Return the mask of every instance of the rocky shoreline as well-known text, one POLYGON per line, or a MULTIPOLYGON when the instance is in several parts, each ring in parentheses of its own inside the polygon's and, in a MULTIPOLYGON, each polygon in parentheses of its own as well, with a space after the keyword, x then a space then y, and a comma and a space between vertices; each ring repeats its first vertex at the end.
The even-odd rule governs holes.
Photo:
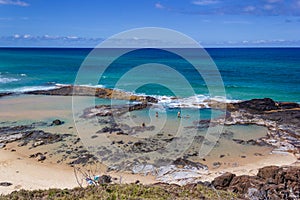
MULTIPOLYGON (((292 199, 295 196, 299 197, 300 174, 300 169, 296 167, 287 167, 281 168, 273 166, 261 169, 257 175, 253 177, 249 176, 236 176, 233 174, 226 173, 216 179, 211 183, 200 183, 198 178, 209 173, 206 165, 189 160, 189 156, 170 160, 164 162, 169 164, 165 166, 157 166, 145 163, 145 161, 132 163, 128 169, 135 174, 151 174, 157 177, 158 182, 173 183, 184 185, 191 183, 196 183, 208 185, 213 185, 215 188, 232 191, 246 198, 253 199, 255 195, 256 199, 270 198, 284 198, 288 197, 292 199), (252 183, 247 185, 243 182, 252 183), (298 177, 297 179, 290 177, 298 177)), ((270 98, 265 98, 226 104, 227 109, 224 119, 219 118, 212 120, 202 120, 195 123, 195 128, 204 128, 210 125, 224 124, 226 126, 239 125, 254 125, 263 126, 268 129, 268 134, 261 138, 250 140, 232 140, 242 145, 268 145, 273 148, 272 153, 293 153, 299 161, 300 157, 300 105, 296 103, 290 103, 276 102, 270 98)), ((65 86, 54 90, 28 92, 25 94, 40 95, 50 95, 69 96, 73 95, 84 96, 95 96, 101 98, 112 98, 133 101, 137 103, 116 106, 108 105, 100 105, 93 108, 86 108, 83 112, 81 117, 87 119, 95 117, 99 118, 99 123, 106 124, 106 126, 95 134, 100 134, 133 135, 140 132, 156 129, 153 127, 130 127, 125 124, 117 124, 111 119, 114 114, 121 115, 131 111, 144 109, 158 102, 155 98, 148 96, 139 96, 124 92, 101 88, 92 88, 80 86, 65 86)), ((68 139, 74 144, 71 150, 68 145, 62 143, 56 153, 60 153, 63 157, 57 163, 67 161, 69 165, 84 165, 96 161, 96 158, 86 150, 80 143, 80 139, 66 134, 62 134, 52 133, 40 130, 39 127, 46 126, 59 126, 64 123, 58 119, 51 122, 43 122, 17 126, 4 126, 0 127, 0 148, 4 148, 9 143, 17 142, 19 146, 28 146, 31 148, 58 143, 68 139)), ((148 152, 155 151, 164 146, 176 138, 171 135, 158 135, 156 139, 152 139, 137 141, 130 143, 116 141, 113 145, 121 146, 135 152, 148 152)), ((46 153, 39 152, 28 156, 42 162, 50 155, 46 153)), ((224 109, 220 102, 215 102, 211 101, 209 105, 213 108, 220 109, 224 109)), ((198 138, 200 142, 203 142, 203 138, 198 138)), ((223 133, 224 137, 228 133, 223 133)))
POLYGON ((67 85, 69 86, 64 86, 57 88, 49 90, 41 90, 35 91, 25 92, 25 94, 42 95, 47 95, 68 96, 94 96, 99 98, 124 100, 135 101, 144 102, 157 103, 157 99, 153 98, 155 97, 131 94, 131 93, 119 90, 106 88, 96 88, 84 86, 79 86, 67 85))
POLYGON ((268 166, 259 169, 257 175, 253 176, 244 175, 238 176, 234 174, 228 172, 216 178, 212 182, 207 184, 208 186, 212 186, 216 188, 216 189, 225 190, 236 193, 244 199, 283 199, 299 199, 300 195, 300 167, 288 167, 268 166))
POLYGON ((229 113, 226 117, 225 121, 223 120, 216 120, 215 123, 222 123, 227 126, 238 124, 248 125, 253 124, 261 126, 265 126, 268 130, 268 135, 256 141, 257 143, 263 142, 270 145, 274 147, 273 152, 281 153, 285 152, 294 153, 299 160, 300 156, 300 105, 296 103, 288 103, 276 102, 268 98, 263 99, 255 99, 238 103, 233 104, 229 104, 228 108, 229 113))

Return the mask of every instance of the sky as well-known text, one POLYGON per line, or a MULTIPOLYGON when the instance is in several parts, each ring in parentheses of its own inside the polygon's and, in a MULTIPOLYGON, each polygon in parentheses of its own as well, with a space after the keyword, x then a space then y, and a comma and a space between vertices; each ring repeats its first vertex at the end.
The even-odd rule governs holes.
POLYGON ((150 27, 159 27, 173 29, 191 37, 205 47, 240 46, 300 46, 300 0, 113 0, 107 1, 99 0, 0 0, 0 46, 53 46, 62 47, 66 46, 81 47, 92 47, 109 37, 120 32, 135 28, 150 27))

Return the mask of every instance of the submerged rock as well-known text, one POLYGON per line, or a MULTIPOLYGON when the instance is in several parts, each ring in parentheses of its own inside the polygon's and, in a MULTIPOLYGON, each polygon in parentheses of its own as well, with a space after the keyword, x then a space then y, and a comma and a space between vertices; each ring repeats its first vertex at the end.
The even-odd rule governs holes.
POLYGON ((57 125, 55 126, 62 125, 64 122, 58 119, 54 120, 52 123, 52 125, 57 125))

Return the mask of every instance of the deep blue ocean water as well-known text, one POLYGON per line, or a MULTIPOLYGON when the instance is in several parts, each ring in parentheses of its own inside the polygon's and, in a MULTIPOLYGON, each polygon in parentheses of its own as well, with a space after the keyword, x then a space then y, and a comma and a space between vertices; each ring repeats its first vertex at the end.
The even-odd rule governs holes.
MULTIPOLYGON (((214 61, 220 72, 224 83, 227 99, 238 100, 243 100, 247 99, 269 97, 279 101, 287 101, 300 102, 300 48, 208 48, 207 51, 214 61)), ((77 72, 82 63, 92 49, 68 48, 0 48, 0 92, 9 91, 21 92, 30 90, 52 88, 59 84, 74 84, 77 72)), ((141 51, 135 51, 120 58, 107 69, 100 80, 96 85, 101 85, 108 88, 114 88, 118 80, 133 67, 143 64, 160 63, 171 66, 188 80, 194 89, 196 94, 201 98, 209 95, 205 82, 199 77, 194 69, 183 59, 159 50, 153 49, 146 49, 141 51)), ((155 95, 168 96, 174 95, 171 88, 164 87, 155 83, 142 86, 131 92, 155 95)), ((129 85, 131 82, 138 82, 145 79, 149 74, 146 72, 136 76, 130 77, 129 85)), ((89 76, 96 75, 92 68, 86 75, 86 80, 83 84, 95 85, 95 83, 89 81, 89 76)), ((176 84, 176 80, 170 80, 175 87, 182 90, 184 94, 185 88, 180 84, 176 84)), ((128 90, 126 83, 122 83, 118 88, 128 90)), ((158 76, 161 74, 168 72, 157 72, 158 76)), ((101 59, 106 59, 105 57, 100 59, 98 64, 101 65, 101 59)))

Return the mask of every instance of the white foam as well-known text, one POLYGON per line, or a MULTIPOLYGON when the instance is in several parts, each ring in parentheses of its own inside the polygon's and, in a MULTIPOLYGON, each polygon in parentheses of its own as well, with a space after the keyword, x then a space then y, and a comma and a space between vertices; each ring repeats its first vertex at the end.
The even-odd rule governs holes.
POLYGON ((19 81, 19 79, 14 78, 2 77, 0 74, 0 83, 5 84, 7 83, 19 81))
POLYGON ((160 104, 164 106, 164 107, 175 108, 209 108, 209 103, 212 101, 214 101, 222 103, 232 103, 239 102, 239 100, 233 100, 227 99, 224 97, 211 97, 204 95, 194 95, 194 96, 183 98, 178 98, 170 96, 152 96, 158 99, 158 104, 160 104))
MULTIPOLYGON (((100 85, 98 85, 86 84, 82 84, 80 85, 76 85, 74 86, 79 86, 93 88, 105 88, 105 86, 103 85, 98 84, 100 85)), ((57 83, 57 84, 54 85, 58 87, 72 86, 72 84, 61 84, 57 83)))
POLYGON ((17 88, 9 91, 19 93, 21 93, 33 91, 48 90, 54 89, 58 87, 56 86, 25 86, 23 87, 17 88))

